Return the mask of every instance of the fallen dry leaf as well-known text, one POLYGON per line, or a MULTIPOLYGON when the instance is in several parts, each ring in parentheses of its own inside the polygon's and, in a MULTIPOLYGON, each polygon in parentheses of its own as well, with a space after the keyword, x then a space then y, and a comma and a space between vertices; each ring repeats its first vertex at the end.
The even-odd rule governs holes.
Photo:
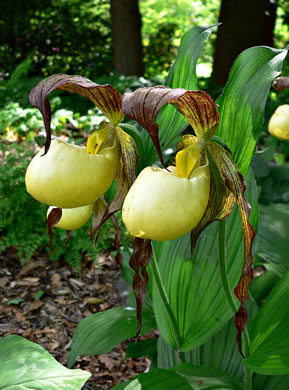
POLYGON ((36 310, 42 306, 43 304, 44 306, 44 302, 40 301, 42 300, 38 300, 36 301, 31 303, 27 308, 28 311, 30 312, 36 310))
POLYGON ((57 288, 62 286, 61 277, 61 275, 57 273, 54 273, 51 277, 51 285, 53 288, 57 288))
POLYGON ((2 288, 6 286, 9 282, 9 278, 5 276, 5 277, 0 278, 0 287, 2 288))
POLYGON ((38 286, 39 284, 39 278, 35 277, 26 278, 16 281, 16 285, 19 286, 27 287, 32 286, 38 286))
POLYGON ((19 271, 19 276, 24 276, 31 273, 31 272, 40 267, 44 267, 44 265, 42 261, 31 261, 30 263, 21 268, 20 273, 19 271))

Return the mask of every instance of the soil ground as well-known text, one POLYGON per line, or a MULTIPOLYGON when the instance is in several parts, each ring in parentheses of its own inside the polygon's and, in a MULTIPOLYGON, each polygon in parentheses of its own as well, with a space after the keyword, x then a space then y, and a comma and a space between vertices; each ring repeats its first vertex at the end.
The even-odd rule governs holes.
MULTIPOLYGON (((70 348, 72 338, 75 328, 81 319, 91 314, 111 308, 124 305, 126 291, 117 289, 121 282, 121 275, 118 266, 113 258, 108 254, 101 255, 98 263, 84 259, 81 275, 65 262, 51 262, 45 257, 34 257, 26 266, 21 266, 15 249, 11 248, 0 255, 0 338, 14 333, 42 346, 54 356, 56 360, 65 366, 70 348)), ((107 354, 79 358, 72 368, 79 368, 89 371, 92 375, 91 379, 84 385, 83 390, 106 390, 117 384, 148 370, 150 362, 147 358, 125 359, 127 342, 123 342, 107 354)))

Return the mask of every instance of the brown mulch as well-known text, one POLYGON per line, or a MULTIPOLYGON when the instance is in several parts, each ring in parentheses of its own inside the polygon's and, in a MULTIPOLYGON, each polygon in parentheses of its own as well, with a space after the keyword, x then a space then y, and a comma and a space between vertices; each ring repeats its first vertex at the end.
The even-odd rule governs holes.
MULTIPOLYGON (((16 250, 12 248, 0 255, 0 337, 16 334, 40 345, 52 354, 61 364, 66 365, 67 357, 70 349, 72 337, 76 326, 84 317, 94 313, 125 304, 126 289, 118 290, 122 280, 118 265, 110 255, 106 254, 101 255, 98 263, 92 262, 85 258, 83 262, 81 275, 65 262, 51 262, 45 257, 35 257, 25 266, 20 265, 16 250), (40 298, 35 300, 35 294, 43 294, 40 298)), ((73 367, 89 371, 92 375, 89 381, 84 385, 83 389, 88 390, 96 389, 103 390, 109 389, 114 385, 127 380, 149 369, 150 361, 145 358, 130 359, 124 360, 128 342, 123 342, 107 354, 79 358, 73 367)), ((154 337, 153 333, 148 337, 154 337)))

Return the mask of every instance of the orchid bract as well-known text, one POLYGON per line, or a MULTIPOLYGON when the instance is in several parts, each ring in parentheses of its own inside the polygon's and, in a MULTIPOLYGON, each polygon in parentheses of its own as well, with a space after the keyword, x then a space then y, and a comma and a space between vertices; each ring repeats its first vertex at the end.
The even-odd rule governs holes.
POLYGON ((289 140, 289 105, 285 104, 278 107, 273 114, 269 121, 268 128, 270 134, 277 138, 281 140, 289 140))
MULTIPOLYGON (((89 204, 84 206, 72 208, 63 208, 61 213, 61 217, 59 221, 54 226, 54 227, 62 229, 69 231, 71 230, 75 230, 80 228, 87 222, 91 215, 93 211, 93 204, 89 204)), ((47 211, 47 216, 49 216, 50 212, 55 208, 52 206, 50 206, 47 211)))

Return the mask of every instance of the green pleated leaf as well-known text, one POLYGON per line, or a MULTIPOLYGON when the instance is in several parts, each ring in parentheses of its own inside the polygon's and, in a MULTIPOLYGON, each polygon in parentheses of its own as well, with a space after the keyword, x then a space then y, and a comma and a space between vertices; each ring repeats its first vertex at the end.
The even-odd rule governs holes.
POLYGON ((131 358, 146 357, 152 360, 156 360, 157 352, 157 338, 151 338, 153 339, 149 339, 131 343, 128 344, 128 348, 127 349, 125 359, 131 358))
POLYGON ((113 387, 111 390, 192 390, 192 386, 191 386, 186 378, 179 374, 174 372, 161 369, 157 369, 145 374, 141 374, 136 377, 129 382, 126 382, 113 387))
MULTIPOLYGON (((218 369, 242 381, 244 370, 242 363, 242 359, 236 343, 236 329, 232 318, 220 331, 207 342, 198 348, 185 352, 183 356, 183 361, 189 363, 201 366, 205 366, 218 369)), ((157 364, 158 367, 168 369, 178 364, 179 360, 176 353, 169 344, 165 342, 165 340, 160 337, 159 338, 157 346, 158 351, 157 364)))
POLYGON ((91 375, 90 373, 79 369, 73 370, 66 368, 56 361, 52 355, 39 345, 31 342, 17 335, 10 335, 0 340, 0 389, 23 390, 74 390, 81 389, 83 385, 91 375))
POLYGON ((219 105, 220 123, 217 133, 229 147, 232 152, 233 159, 242 174, 246 175, 250 166, 255 150, 258 141, 264 118, 264 108, 272 82, 281 72, 283 61, 287 54, 287 50, 279 50, 266 47, 253 47, 241 53, 234 63, 226 86, 221 97, 216 101, 219 105))
MULTIPOLYGON (((172 88, 183 88, 187 90, 197 90, 196 64, 205 43, 216 25, 211 26, 199 27, 195 27, 188 31, 182 38, 177 58, 170 71, 165 85, 172 88)), ((166 105, 158 115, 157 120, 159 127, 159 137, 162 150, 164 150, 173 140, 188 124, 186 119, 177 111, 172 106, 166 105)), ((157 158, 157 154, 154 148, 150 138, 144 131, 142 134, 143 137, 144 151, 146 158, 146 165, 152 165, 157 158)))
POLYGON ((278 375, 289 374, 289 307, 288 303, 289 287, 289 271, 287 271, 274 288, 264 303, 256 316, 249 325, 249 330, 251 342, 250 345, 250 356, 243 362, 248 368, 260 374, 269 375, 278 375))
POLYGON ((203 366, 198 366, 190 364, 182 364, 172 368, 170 371, 176 372, 181 375, 185 376, 191 385, 193 389, 206 389, 211 390, 219 388, 220 389, 226 389, 243 390, 243 385, 239 381, 234 378, 229 376, 222 372, 218 370, 203 366))
POLYGON ((289 268, 289 253, 288 249, 289 235, 289 208, 288 204, 273 204, 269 206, 260 206, 260 214, 258 231, 259 241, 258 249, 256 255, 258 259, 264 261, 266 268, 281 277, 289 268))
POLYGON ((206 367, 201 367, 188 364, 183 364, 174 367, 169 370, 157 369, 145 374, 141 374, 127 384, 122 384, 111 388, 114 390, 118 390, 122 389, 129 390, 189 390, 208 389, 206 390, 220 389, 243 390, 243 385, 235 379, 217 370, 206 367))
MULTIPOLYGON (((244 373, 244 369, 241 356, 236 343, 236 330, 234 322, 234 319, 230 319, 225 325, 217 334, 204 344, 197 348, 186 352, 182 356, 182 362, 189 363, 200 366, 204 366, 219 370, 243 382, 244 373)), ((157 361, 157 367, 168 369, 178 364, 179 360, 177 354, 168 343, 166 343, 162 337, 159 337, 157 347, 158 354, 157 361)), ((257 310, 257 306, 254 300, 250 299, 248 305, 249 316, 255 316, 257 310)))
MULTIPOLYGON (((77 359, 79 355, 90 355, 103 354, 108 352, 121 342, 135 336, 137 329, 136 309, 132 308, 128 308, 121 307, 111 309, 91 315, 83 319, 78 325, 74 333, 72 341, 72 347, 69 354, 67 363, 68 367, 71 367, 77 359)), ((148 333, 156 327, 154 319, 151 315, 151 313, 143 310, 141 335, 148 333)))
MULTIPOLYGON (((199 239, 192 259, 190 252, 190 236, 186 235, 176 240, 161 243, 153 242, 155 253, 168 297, 177 321, 181 338, 181 345, 179 346, 182 351, 187 351, 197 347, 207 341, 220 330, 233 314, 224 295, 218 268, 218 223, 214 222, 204 231, 199 239)), ((232 289, 236 286, 241 274, 244 252, 242 226, 238 210, 235 206, 227 221, 226 241, 227 245, 227 261, 230 285, 232 289)), ((177 347, 174 330, 171 326, 156 287, 153 285, 153 305, 157 323, 162 337, 175 348, 177 347)), ((251 173, 247 178, 248 198, 252 203, 250 187, 255 185, 254 177, 251 173)))
POLYGON ((47 136, 45 147, 45 152, 46 154, 50 146, 51 138, 51 132, 50 128, 51 122, 51 108, 47 96, 55 90, 63 90, 81 95, 88 98, 90 100, 103 112, 113 125, 117 125, 123 118, 123 114, 121 108, 121 95, 114 87, 108 84, 104 85, 99 85, 84 77, 64 74, 55 74, 41 81, 36 87, 31 90, 29 97, 31 104, 40 110, 43 117, 47 136))

